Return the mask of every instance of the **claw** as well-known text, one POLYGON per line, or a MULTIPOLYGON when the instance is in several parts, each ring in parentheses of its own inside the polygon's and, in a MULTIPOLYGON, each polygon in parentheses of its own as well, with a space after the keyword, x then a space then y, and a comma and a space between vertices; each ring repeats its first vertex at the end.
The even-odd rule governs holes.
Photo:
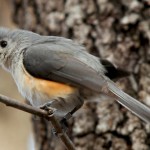
POLYGON ((51 103, 47 103, 41 106, 40 105, 40 109, 49 110, 51 105, 51 103))

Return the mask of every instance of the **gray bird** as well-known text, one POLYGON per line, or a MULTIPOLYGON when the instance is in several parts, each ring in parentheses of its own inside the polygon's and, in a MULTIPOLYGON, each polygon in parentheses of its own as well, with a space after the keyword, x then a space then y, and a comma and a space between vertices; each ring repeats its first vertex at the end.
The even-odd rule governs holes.
POLYGON ((113 64, 106 60, 102 60, 88 53, 87 52, 84 47, 72 41, 72 40, 61 37, 53 36, 42 36, 38 34, 28 31, 22 30, 13 30, 2 28, 0 28, 0 63, 3 67, 5 69, 9 71, 13 77, 17 85, 19 91, 23 97, 29 100, 30 104, 36 107, 40 107, 44 106, 51 107, 55 109, 55 114, 60 120, 66 118, 71 115, 83 105, 83 101, 85 97, 92 96, 86 93, 92 93, 92 95, 99 95, 103 92, 111 96, 128 109, 143 120, 149 123, 150 121, 150 109, 146 106, 137 100, 133 98, 119 89, 111 79, 125 75, 125 72, 116 68, 113 64))

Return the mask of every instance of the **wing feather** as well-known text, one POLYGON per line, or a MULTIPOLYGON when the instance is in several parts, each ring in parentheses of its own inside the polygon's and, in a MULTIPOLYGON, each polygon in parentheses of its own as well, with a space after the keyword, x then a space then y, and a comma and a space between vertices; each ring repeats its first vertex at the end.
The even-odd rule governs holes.
POLYGON ((68 49, 68 54, 67 51, 62 51, 62 47, 57 45, 56 47, 57 49, 55 50, 54 46, 49 45, 39 44, 40 45, 32 46, 24 52, 24 57, 23 62, 24 66, 29 73, 33 76, 49 80, 53 80, 58 82, 62 82, 68 84, 78 85, 83 86, 92 90, 99 91, 101 90, 101 88, 105 81, 105 78, 101 75, 99 75, 99 72, 94 69, 93 68, 82 61, 75 55, 77 53, 71 53, 68 49))

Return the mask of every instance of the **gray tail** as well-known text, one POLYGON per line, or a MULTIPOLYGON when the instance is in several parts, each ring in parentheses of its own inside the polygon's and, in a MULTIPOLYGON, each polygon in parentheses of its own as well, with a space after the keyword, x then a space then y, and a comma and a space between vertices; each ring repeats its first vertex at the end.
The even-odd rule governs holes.
POLYGON ((108 81, 108 89, 119 98, 115 100, 119 101, 118 102, 132 112, 140 118, 148 123, 150 123, 150 108, 143 104, 137 100, 133 98, 127 94, 125 93, 116 86, 114 82, 110 81, 108 81))

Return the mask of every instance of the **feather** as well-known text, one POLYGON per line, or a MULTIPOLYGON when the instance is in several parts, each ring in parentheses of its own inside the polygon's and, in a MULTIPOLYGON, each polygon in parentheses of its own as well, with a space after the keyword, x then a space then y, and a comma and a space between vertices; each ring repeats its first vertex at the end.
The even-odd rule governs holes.
POLYGON ((108 80, 108 89, 119 98, 115 99, 122 105, 125 107, 140 118, 148 123, 150 123, 150 108, 143 104, 139 101, 137 100, 125 93, 115 85, 115 83, 110 80, 108 80))

